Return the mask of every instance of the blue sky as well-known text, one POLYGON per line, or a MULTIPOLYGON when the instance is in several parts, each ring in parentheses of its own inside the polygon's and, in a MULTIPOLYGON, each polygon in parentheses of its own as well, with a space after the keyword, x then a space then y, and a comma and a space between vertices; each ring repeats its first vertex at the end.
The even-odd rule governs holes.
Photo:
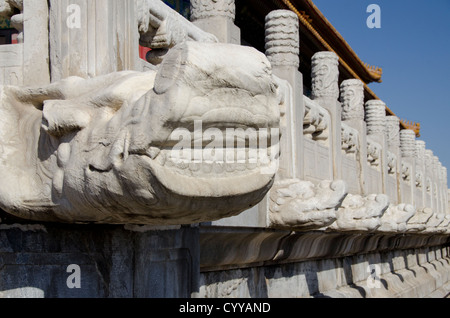
POLYGON ((383 83, 373 83, 369 86, 388 106, 399 118, 419 122, 421 126, 421 140, 425 141, 427 145, 447 168, 450 176, 450 0, 370 0, 312 0, 315 4, 345 39, 364 62, 383 68, 383 83), (370 14, 365 11, 369 4, 378 4, 381 9, 381 29, 371 29, 367 27, 366 21, 370 14))

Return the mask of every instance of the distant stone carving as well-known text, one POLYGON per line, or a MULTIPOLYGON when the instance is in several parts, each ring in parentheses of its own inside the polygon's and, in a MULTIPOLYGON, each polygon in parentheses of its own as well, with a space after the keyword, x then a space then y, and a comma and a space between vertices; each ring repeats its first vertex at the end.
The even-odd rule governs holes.
POLYGON ((426 224, 426 228, 421 232, 423 233, 445 233, 448 229, 448 219, 446 214, 442 213, 438 213, 433 211, 430 218, 428 220, 426 224))
POLYGON ((316 140, 327 140, 329 136, 330 116, 328 112, 318 104, 306 97, 304 99, 305 113, 303 121, 303 128, 304 136, 311 139, 316 140))
POLYGON ((444 214, 444 216, 443 220, 437 227, 437 232, 446 234, 450 234, 450 214, 444 214))
MULTIPOLYGON (((279 128, 280 116, 276 83, 271 73, 271 67, 265 56, 252 48, 222 44, 187 41, 172 48, 157 71, 141 72, 124 71, 86 80, 74 77, 42 87, 0 87, 1 126, 0 145, 0 171, 3 179, 0 185, 0 205, 5 211, 23 218, 42 221, 157 224, 162 225, 194 223, 236 215, 261 201, 272 185, 276 170, 262 173, 268 162, 258 161, 248 165, 236 162, 195 162, 191 155, 184 161, 172 159, 181 136, 172 137, 175 131, 181 128, 189 148, 198 131, 194 131, 194 121, 199 120, 203 126, 200 136, 209 128, 215 128, 221 132, 228 128, 279 128)), ((196 154, 204 154, 207 150, 202 143, 196 154)), ((275 141, 266 135, 269 150, 275 141)))
POLYGON ((339 59, 337 55, 333 52, 317 52, 312 58, 312 93, 313 99, 324 97, 331 97, 337 100, 340 92, 338 83, 339 73, 338 67, 339 65, 339 59))
POLYGON ((364 197, 360 195, 353 195, 349 194, 345 199, 336 214, 337 218, 336 222, 331 225, 328 229, 330 230, 345 231, 373 231, 381 226, 381 217, 388 207, 389 205, 389 197, 382 194, 374 194, 364 197))
POLYGON ((367 158, 368 162, 371 166, 378 167, 380 166, 381 160, 381 153, 382 149, 381 145, 368 138, 367 141, 367 158))
POLYGON ((421 189, 422 188, 423 176, 422 172, 418 170, 417 169, 415 176, 415 184, 418 189, 421 189))
POLYGON ((347 185, 342 181, 322 181, 317 187, 311 182, 293 179, 287 180, 277 181, 270 193, 269 219, 271 227, 278 228, 298 229, 299 230, 317 229, 331 225, 336 219, 336 212, 347 194, 347 185))
POLYGON ((358 150, 359 145, 358 140, 358 131, 348 126, 344 123, 343 122, 341 126, 341 130, 342 150, 343 150, 347 153, 356 153, 359 149, 358 150))
POLYGON ((391 233, 405 232, 407 229, 407 222, 415 215, 416 211, 415 207, 409 204, 402 204, 396 205, 390 205, 386 212, 383 215, 381 219, 381 226, 377 231, 384 232, 393 232, 391 233))
POLYGON ((391 152, 388 151, 387 154, 387 171, 389 175, 395 175, 396 171, 397 163, 397 159, 395 155, 391 152))
POLYGON ((409 182, 411 179, 411 170, 409 165, 403 162, 402 161, 401 171, 401 175, 403 180, 409 182))
POLYGON ((398 117, 394 116, 386 116, 386 134, 388 146, 389 146, 394 149, 398 148, 400 144, 400 121, 398 117))
POLYGON ((350 79, 342 82, 340 89, 341 93, 340 97, 342 105, 342 120, 344 121, 354 119, 364 120, 364 84, 360 80, 354 79, 350 79))
POLYGON ((427 224, 429 220, 432 216, 434 211, 430 208, 421 208, 423 209, 418 209, 414 215, 407 221, 407 232, 415 233, 423 231, 427 228, 427 224))

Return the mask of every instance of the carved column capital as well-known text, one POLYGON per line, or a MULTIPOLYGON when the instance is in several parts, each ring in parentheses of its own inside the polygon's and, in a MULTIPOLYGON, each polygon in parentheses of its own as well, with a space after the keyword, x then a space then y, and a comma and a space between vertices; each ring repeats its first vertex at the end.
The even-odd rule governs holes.
POLYGON ((426 144, 425 141, 420 140, 416 140, 416 150, 415 155, 416 159, 421 160, 419 161, 423 162, 425 155, 426 144))
POLYGON ((416 139, 415 141, 416 136, 414 130, 405 129, 400 131, 400 147, 402 155, 402 157, 413 157, 415 156, 416 148, 416 139))
POLYGON ((342 82, 340 89, 341 94, 340 98, 342 105, 342 120, 346 120, 355 119, 364 120, 364 85, 362 81, 357 79, 350 79, 342 82))
POLYGON ((370 135, 376 134, 380 134, 384 135, 386 128, 386 107, 385 103, 379 100, 371 100, 366 103, 365 108, 365 112, 367 127, 367 134, 370 135))
POLYGON ((386 116, 386 134, 388 146, 393 147, 391 148, 396 148, 400 146, 400 139, 399 135, 400 131, 400 121, 398 117, 394 116, 386 116))
POLYGON ((235 0, 190 0, 191 16, 191 21, 195 21, 197 20, 211 18, 219 16, 228 18, 234 22, 235 18, 236 12, 235 0))
POLYGON ((433 167, 434 169, 438 169, 439 163, 440 163, 439 158, 439 157, 434 155, 432 159, 433 167))
POLYGON ((331 97, 337 100, 339 97, 339 86, 338 82, 339 76, 339 72, 338 68, 339 64, 339 58, 334 52, 330 52, 319 52, 315 54, 312 58, 312 93, 313 99, 323 97, 331 97))
POLYGON ((274 10, 267 15, 265 21, 265 39, 266 43, 265 47, 267 56, 272 65, 281 66, 290 66, 299 67, 300 40, 299 36, 299 21, 297 15, 293 12, 289 10, 274 10))

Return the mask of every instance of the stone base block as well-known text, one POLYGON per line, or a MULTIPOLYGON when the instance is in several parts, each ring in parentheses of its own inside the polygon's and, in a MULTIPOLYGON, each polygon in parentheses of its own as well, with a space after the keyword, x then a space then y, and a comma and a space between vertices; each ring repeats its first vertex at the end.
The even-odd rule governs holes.
POLYGON ((131 226, 111 226, 18 224, 0 224, 0 298, 16 297, 75 298, 182 298, 191 297, 192 292, 198 290, 199 268, 198 229, 189 227, 158 229, 153 227, 131 226))

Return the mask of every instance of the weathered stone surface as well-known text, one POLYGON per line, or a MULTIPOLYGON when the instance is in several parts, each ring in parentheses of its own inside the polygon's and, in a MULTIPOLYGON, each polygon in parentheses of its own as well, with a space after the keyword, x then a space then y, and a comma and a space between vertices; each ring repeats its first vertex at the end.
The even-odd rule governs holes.
POLYGON ((269 219, 271 227, 280 228, 301 229, 303 230, 321 228, 332 224, 336 219, 336 210, 341 204, 348 192, 346 184, 342 181, 323 181, 317 186, 310 182, 295 180, 283 180, 276 183, 271 191, 270 198, 271 202, 270 206, 269 219))
MULTIPOLYGON (((257 162, 252 166, 238 167, 238 160, 230 161, 225 170, 223 157, 208 163, 204 155, 207 149, 202 146, 191 149, 191 137, 212 140, 204 135, 208 128, 214 127, 226 136, 226 129, 243 128, 272 130, 279 127, 279 111, 276 85, 266 58, 254 49, 224 44, 201 44, 194 42, 187 42, 171 49, 158 71, 113 73, 100 77, 86 80, 74 77, 44 87, 1 87, 2 117, 0 121, 4 134, 0 137, 3 149, 0 167, 4 180, 0 187, 0 203, 5 210, 21 217, 43 221, 164 224, 184 224, 213 220, 237 214, 258 203, 271 187, 276 170, 264 172, 265 165, 272 164, 257 162), (176 144, 182 136, 190 158, 178 157, 181 143, 176 144), (194 150, 203 154, 198 164, 192 154, 194 150), (198 132, 194 121, 201 121, 203 129, 198 132)), ((266 134, 268 141, 266 151, 276 144, 274 138, 266 134)), ((216 151, 226 147, 224 138, 216 151)), ((237 151, 233 144, 231 151, 237 151)))
POLYGON ((287 10, 274 10, 266 16, 265 24, 266 22, 266 32, 265 39, 266 43, 265 47, 267 56, 272 65, 281 66, 290 66, 299 67, 300 40, 299 35, 299 23, 298 18, 294 12, 287 10))
POLYGON ((450 264, 448 247, 442 247, 449 241, 447 236, 420 235, 352 234, 311 232, 307 233, 291 233, 279 231, 263 233, 239 232, 209 229, 203 229, 200 233, 201 241, 201 271, 199 292, 194 294, 195 297, 261 297, 293 298, 301 297, 366 298, 405 298, 444 297, 449 292, 450 264), (234 250, 234 253, 224 252, 234 250))
POLYGON ((450 289, 450 267, 449 252, 450 219, 447 170, 412 130, 401 129, 398 117, 387 115, 386 104, 379 100, 365 101, 364 83, 354 78, 341 82, 339 56, 333 52, 318 52, 312 57, 311 87, 305 86, 299 68, 299 15, 287 9, 270 12, 266 18, 266 57, 254 49, 241 46, 240 30, 234 23, 236 11, 235 0, 192 0, 192 24, 159 0, 78 0, 69 6, 66 0, 0 0, 0 12, 21 32, 18 45, 0 45, 0 206, 9 213, 0 212, 0 297, 396 297, 448 297, 450 289), (152 48, 145 61, 138 58, 138 44, 152 48), (82 289, 71 285, 78 268, 82 289), (78 12, 80 20, 67 20, 71 8, 78 12), (311 98, 302 94, 311 88, 311 98))
POLYGON ((71 226, 49 224, 41 225, 0 224, 0 298, 15 298, 19 297, 32 298, 142 298, 187 298, 198 289, 199 272, 198 255, 198 229, 189 227, 174 229, 162 229, 138 226, 71 226), (70 282, 77 281, 71 275, 70 265, 79 266, 79 288, 71 288, 70 282))
POLYGON ((339 71, 338 72, 339 59, 337 55, 333 52, 318 52, 313 56, 312 61, 312 94, 314 99, 322 97, 332 97, 337 100, 340 92, 338 83, 339 71))
POLYGON ((341 206, 336 213, 337 217, 336 222, 329 227, 330 230, 347 231, 355 231, 370 232, 378 229, 381 225, 381 219, 383 215, 388 208, 389 204, 389 197, 385 195, 370 195, 366 197, 363 197, 359 195, 353 195, 349 194, 344 200, 341 206))
POLYGON ((378 230, 382 232, 388 232, 399 233, 407 231, 407 224, 410 219, 416 214, 416 210, 414 206, 406 204, 401 204, 397 205, 390 205, 386 212, 383 215, 381 219, 381 226, 378 230))
POLYGON ((346 121, 354 119, 364 120, 364 88, 362 80, 352 79, 343 81, 340 87, 340 98, 342 105, 343 110, 342 115, 342 120, 346 121))
POLYGON ((235 0, 190 0, 191 8, 191 20, 194 21, 201 19, 211 18, 218 17, 225 17, 229 19, 234 21, 236 12, 235 0))

